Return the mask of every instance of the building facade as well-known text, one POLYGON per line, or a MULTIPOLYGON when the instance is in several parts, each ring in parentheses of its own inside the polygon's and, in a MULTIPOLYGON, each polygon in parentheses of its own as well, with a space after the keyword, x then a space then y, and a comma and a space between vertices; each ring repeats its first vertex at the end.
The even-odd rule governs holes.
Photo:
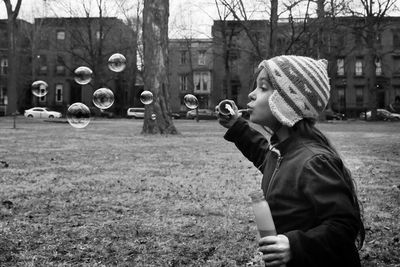
POLYGON ((170 98, 170 104, 172 112, 178 112, 185 113, 188 109, 184 103, 184 96, 187 94, 192 94, 196 96, 199 101, 199 108, 215 109, 211 100, 212 91, 214 91, 213 74, 213 64, 212 39, 169 39, 169 76, 170 98))
MULTIPOLYGON (((278 25, 275 55, 290 54, 309 56, 315 58, 323 57, 329 60, 328 69, 331 87, 331 97, 329 107, 350 117, 358 117, 359 113, 371 107, 371 90, 375 90, 377 108, 386 108, 400 92, 400 17, 384 17, 374 33, 376 40, 373 47, 375 61, 374 66, 368 65, 367 56, 373 52, 366 45, 366 27, 363 23, 364 19, 358 18, 343 17, 336 20, 335 25, 328 19, 322 22, 317 22, 313 18, 306 22, 310 25, 302 29, 304 22, 280 22, 278 25), (298 33, 293 34, 291 24, 298 28, 298 33), (369 80, 376 77, 376 82, 371 87, 369 80), (366 70, 374 67, 374 76, 366 70)), ((247 96, 251 89, 254 71, 262 60, 268 58, 269 30, 269 21, 215 21, 212 29, 213 41, 213 83, 215 84, 213 94, 213 104, 217 104, 220 99, 227 98, 234 100, 240 107, 244 107, 248 101, 247 96)))
POLYGON ((32 80, 44 80, 48 85, 48 95, 39 98, 32 95, 32 105, 46 106, 59 111, 65 114, 68 106, 76 102, 82 102, 90 108, 95 108, 92 102, 92 97, 95 90, 104 87, 111 89, 114 93, 115 101, 110 110, 119 115, 124 115, 127 108, 133 105, 135 96, 134 85, 136 70, 136 36, 132 29, 120 20, 112 17, 104 17, 100 18, 35 18, 34 33, 35 39, 33 53, 33 67, 32 80), (113 72, 108 67, 108 58, 115 53, 119 53, 125 56, 127 65, 123 72, 113 72), (74 79, 74 70, 81 66, 89 67, 94 73, 90 83, 82 85, 77 83, 74 79))
POLYGON ((215 21, 212 27, 213 47, 213 63, 214 69, 213 76, 214 90, 212 96, 212 103, 215 107, 222 99, 230 99, 236 102, 239 108, 245 107, 248 100, 247 95, 249 94, 253 80, 253 73, 262 59, 266 57, 267 25, 267 21, 256 20, 254 21, 241 22, 235 21, 215 21), (249 38, 250 33, 251 39, 249 38))
POLYGON ((9 69, 8 58, 8 45, 7 24, 7 20, 0 20, 0 115, 10 114, 16 111, 22 112, 24 108, 30 104, 30 85, 32 81, 31 77, 32 67, 32 63, 31 58, 32 50, 31 33, 33 26, 31 23, 18 19, 16 25, 17 30, 16 39, 16 47, 17 61, 16 61, 18 73, 17 88, 11 89, 7 86, 9 69), (17 107, 9 107, 9 97, 17 97, 17 107), (11 92, 11 90, 15 90, 15 92, 11 92))
POLYGON ((365 26, 362 20, 348 17, 339 18, 339 24, 337 33, 331 36, 328 47, 330 56, 330 64, 329 73, 331 80, 332 99, 331 104, 333 109, 345 113, 351 117, 357 117, 360 112, 364 111, 370 107, 372 101, 371 97, 376 97, 376 104, 377 108, 387 108, 389 104, 393 102, 396 96, 400 95, 400 17, 385 17, 377 28, 372 33, 374 40, 372 48, 367 47, 366 33, 365 26), (371 64, 368 64, 368 57, 371 55, 374 61, 372 68, 372 74, 369 70, 371 64), (369 83, 370 79, 375 79, 374 85, 369 83), (371 95, 371 90, 374 90, 374 95, 371 95), (354 25, 352 28, 347 25, 354 25))

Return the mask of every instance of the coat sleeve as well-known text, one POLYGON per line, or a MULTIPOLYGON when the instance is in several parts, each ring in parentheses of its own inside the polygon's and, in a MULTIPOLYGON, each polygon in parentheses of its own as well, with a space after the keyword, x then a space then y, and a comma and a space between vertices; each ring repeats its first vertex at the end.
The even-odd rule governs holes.
POLYGON ((268 141, 261 133, 250 127, 246 120, 242 118, 238 118, 238 119, 233 126, 229 128, 224 137, 227 140, 233 142, 246 158, 250 160, 258 169, 263 170, 263 164, 265 160, 266 155, 268 151, 269 143, 268 141))
POLYGON ((292 257, 289 266, 360 266, 360 261, 355 242, 361 223, 359 219, 358 212, 355 207, 349 185, 345 180, 345 175, 342 170, 343 166, 340 159, 323 155, 316 155, 306 163, 300 176, 302 187, 306 200, 310 202, 314 211, 315 223, 315 227, 305 231, 296 230, 284 233, 289 239, 292 257))

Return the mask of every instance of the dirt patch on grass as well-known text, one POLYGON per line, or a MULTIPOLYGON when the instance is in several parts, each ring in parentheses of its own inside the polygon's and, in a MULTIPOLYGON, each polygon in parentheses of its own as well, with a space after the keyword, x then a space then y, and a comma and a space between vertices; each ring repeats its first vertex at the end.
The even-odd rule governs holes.
MULTIPOLYGON (((8 121, 0 120, 0 160, 8 164, 0 164, 0 266, 186 266, 243 266, 255 257, 257 246, 257 233, 249 205, 248 193, 260 187, 261 174, 229 143, 223 140, 224 129, 214 121, 174 121, 182 135, 176 136, 140 136, 142 122, 133 120, 94 120, 86 129, 77 130, 66 124, 34 122, 19 118, 16 129, 12 129, 8 121)), ((399 266, 399 245, 400 229, 399 223, 400 207, 399 153, 400 149, 399 123, 378 123, 348 122, 332 124, 320 124, 320 128, 327 133, 345 159, 357 182, 359 195, 364 207, 367 232, 366 242, 361 252, 363 266, 399 266)))

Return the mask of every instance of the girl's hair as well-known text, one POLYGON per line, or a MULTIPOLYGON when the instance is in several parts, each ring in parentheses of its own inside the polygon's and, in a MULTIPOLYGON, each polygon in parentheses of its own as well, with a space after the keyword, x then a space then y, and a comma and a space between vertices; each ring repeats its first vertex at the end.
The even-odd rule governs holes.
MULTIPOLYGON (((326 148, 330 151, 340 159, 342 159, 337 151, 332 145, 328 138, 318 129, 315 126, 316 121, 312 119, 305 118, 298 122, 291 128, 291 133, 301 137, 311 139, 317 142, 321 145, 326 148)), ((351 173, 347 167, 343 164, 342 172, 343 170, 345 180, 348 185, 351 192, 354 207, 355 207, 358 214, 360 228, 357 234, 357 240, 356 238, 358 248, 361 249, 363 245, 365 237, 365 229, 363 223, 363 212, 362 203, 358 200, 356 192, 356 185, 354 180, 351 175, 351 173)))

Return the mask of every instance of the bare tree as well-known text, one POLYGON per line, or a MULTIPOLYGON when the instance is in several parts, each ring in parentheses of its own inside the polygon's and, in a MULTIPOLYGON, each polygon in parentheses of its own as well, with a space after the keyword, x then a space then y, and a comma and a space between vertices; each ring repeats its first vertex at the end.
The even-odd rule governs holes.
POLYGON ((268 54, 268 58, 269 58, 276 55, 276 45, 278 26, 278 0, 271 0, 271 4, 270 21, 270 36, 268 54))
POLYGON ((221 56, 223 60, 224 74, 222 92, 221 98, 231 99, 232 95, 231 80, 232 80, 231 69, 231 62, 230 64, 232 49, 231 49, 234 45, 234 41, 233 36, 237 33, 238 29, 233 25, 229 25, 228 18, 231 14, 228 7, 220 7, 217 0, 214 0, 217 8, 220 25, 220 29, 217 29, 218 33, 215 32, 213 38, 215 43, 222 45, 222 49, 221 53, 215 53, 215 56, 221 56))
MULTIPOLYGON (((245 6, 242 0, 236 0, 232 1, 224 0, 215 0, 216 5, 218 9, 220 9, 219 4, 229 11, 226 13, 227 17, 223 19, 226 20, 228 16, 232 16, 235 20, 239 22, 244 22, 239 24, 240 28, 245 31, 247 36, 253 47, 258 60, 264 59, 265 57, 262 47, 263 44, 261 43, 259 38, 254 35, 252 30, 249 26, 251 25, 247 23, 249 20, 245 6)), ((277 4, 277 0, 271 0, 274 2, 277 4)), ((222 15, 219 14, 220 20, 222 15)))
POLYGON ((309 44, 307 36, 310 35, 311 24, 317 22, 314 20, 310 20, 311 6, 314 2, 319 0, 291 0, 283 1, 273 0, 267 1, 263 1, 265 17, 269 19, 268 24, 265 28, 265 34, 269 38, 257 38, 257 34, 255 34, 245 5, 243 0, 219 0, 217 3, 222 5, 230 11, 230 15, 238 22, 240 26, 246 33, 248 39, 252 45, 258 61, 278 55, 282 53, 297 53, 307 54, 309 49, 309 44), (278 12, 278 6, 281 6, 281 12, 278 12), (302 14, 299 18, 298 14, 302 14), (287 15, 287 19, 283 18, 287 15), (281 25, 277 24, 281 21, 281 25))
POLYGON ((128 0, 115 0, 119 10, 123 15, 128 25, 133 28, 136 35, 136 44, 137 57, 138 61, 137 62, 137 66, 138 70, 142 70, 144 68, 143 63, 144 62, 143 55, 143 50, 142 29, 143 25, 142 21, 143 15, 143 10, 144 0, 138 0, 134 3, 128 0), (132 10, 136 10, 134 11, 134 15, 132 15, 132 10), (131 3, 130 7, 127 2, 131 3))
POLYGON ((19 12, 21 6, 22 0, 18 0, 14 9, 12 5, 11 0, 4 0, 5 5, 7 13, 7 26, 8 48, 8 69, 7 84, 8 106, 8 112, 17 112, 18 106, 18 98, 19 94, 17 85, 18 85, 17 78, 18 80, 18 69, 19 69, 17 57, 17 34, 16 23, 19 12))
POLYGON ((168 30, 169 0, 147 0, 144 2, 143 17, 143 34, 144 56, 144 82, 145 90, 150 90, 153 94, 154 98, 151 104, 146 106, 145 116, 142 133, 147 134, 177 134, 178 132, 173 123, 171 116, 169 101, 168 82, 168 30))

